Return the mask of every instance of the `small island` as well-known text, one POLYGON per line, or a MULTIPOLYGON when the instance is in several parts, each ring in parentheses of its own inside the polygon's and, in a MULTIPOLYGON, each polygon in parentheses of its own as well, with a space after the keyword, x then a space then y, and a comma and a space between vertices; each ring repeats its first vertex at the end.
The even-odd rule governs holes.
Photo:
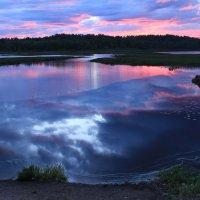
POLYGON ((200 75, 196 75, 196 77, 192 79, 192 82, 200 87, 200 75))

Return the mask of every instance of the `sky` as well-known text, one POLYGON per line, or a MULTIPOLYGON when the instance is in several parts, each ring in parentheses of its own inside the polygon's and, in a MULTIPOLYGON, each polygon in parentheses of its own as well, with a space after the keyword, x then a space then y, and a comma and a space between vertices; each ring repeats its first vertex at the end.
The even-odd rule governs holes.
POLYGON ((118 35, 122 36, 131 35, 164 34, 173 34, 183 36, 183 35, 195 37, 200 37, 200 0, 117 0, 0 0, 0 38, 7 37, 17 37, 21 38, 26 37, 40 37, 52 35, 59 33, 74 34, 103 34, 115 36, 118 35))

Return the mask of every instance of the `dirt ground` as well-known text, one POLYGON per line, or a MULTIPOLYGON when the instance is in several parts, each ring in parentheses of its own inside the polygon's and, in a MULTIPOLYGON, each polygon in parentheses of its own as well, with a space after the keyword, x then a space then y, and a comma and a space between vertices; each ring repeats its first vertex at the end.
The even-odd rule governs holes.
POLYGON ((28 182, 4 181, 0 181, 0 200, 124 200, 161 200, 166 199, 163 194, 156 189, 152 188, 147 185, 84 185, 80 184, 58 183, 48 183, 28 182))

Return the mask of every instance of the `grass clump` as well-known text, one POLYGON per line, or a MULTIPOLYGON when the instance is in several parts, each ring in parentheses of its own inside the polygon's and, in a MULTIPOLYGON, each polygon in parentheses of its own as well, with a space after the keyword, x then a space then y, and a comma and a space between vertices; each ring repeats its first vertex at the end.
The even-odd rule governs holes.
POLYGON ((200 75, 197 75, 193 80, 192 78, 192 82, 200 87, 200 75))
POLYGON ((57 165, 42 167, 35 165, 31 165, 31 166, 23 168, 21 172, 18 173, 17 180, 20 181, 43 181, 47 182, 50 181, 63 182, 67 181, 67 176, 65 175, 65 171, 63 166, 61 165, 57 165))
POLYGON ((200 194, 200 175, 197 173, 183 167, 175 167, 171 169, 164 171, 160 173, 160 178, 161 182, 167 190, 169 192, 174 194, 178 194, 193 195, 200 194))

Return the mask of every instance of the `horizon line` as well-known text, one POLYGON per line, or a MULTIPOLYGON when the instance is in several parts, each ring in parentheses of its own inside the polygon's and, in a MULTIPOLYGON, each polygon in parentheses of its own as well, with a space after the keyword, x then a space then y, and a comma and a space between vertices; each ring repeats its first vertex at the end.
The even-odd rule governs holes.
POLYGON ((140 37, 157 36, 173 36, 182 38, 185 37, 189 38, 198 39, 200 40, 200 37, 197 37, 185 35, 168 34, 150 34, 134 35, 113 35, 105 34, 97 33, 99 34, 92 33, 94 34, 86 33, 76 33, 78 34, 70 33, 72 34, 68 33, 56 33, 56 34, 41 36, 37 36, 33 37, 29 36, 19 37, 15 36, 7 37, 0 37, 0 41, 2 39, 17 39, 21 40, 26 39, 39 39, 48 38, 58 35, 70 35, 85 36, 89 35, 94 36, 103 36, 115 38, 118 37, 124 38, 129 37, 140 37))

